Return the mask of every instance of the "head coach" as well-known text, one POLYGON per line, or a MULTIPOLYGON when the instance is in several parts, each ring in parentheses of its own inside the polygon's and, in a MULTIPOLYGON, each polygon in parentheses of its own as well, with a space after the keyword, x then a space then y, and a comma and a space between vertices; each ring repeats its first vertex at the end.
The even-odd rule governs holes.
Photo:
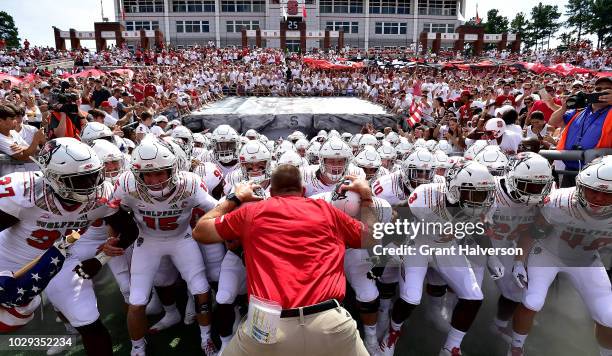
POLYGON ((305 198, 299 169, 289 165, 280 165, 273 173, 271 179, 270 198, 256 204, 249 204, 233 211, 239 204, 262 199, 253 194, 253 184, 236 185, 235 195, 229 195, 227 199, 200 219, 193 232, 193 237, 200 243, 216 243, 225 240, 240 240, 244 250, 248 292, 250 299, 249 314, 255 307, 254 299, 270 301, 277 305, 281 317, 276 316, 276 340, 272 343, 259 342, 243 320, 229 345, 224 351, 223 355, 282 355, 286 356, 311 355, 368 355, 351 315, 338 304, 345 296, 345 276, 343 266, 345 247, 359 248, 372 243, 372 226, 376 221, 369 184, 364 180, 348 177, 352 182, 342 188, 356 192, 361 198, 361 222, 354 219, 324 201, 305 198))

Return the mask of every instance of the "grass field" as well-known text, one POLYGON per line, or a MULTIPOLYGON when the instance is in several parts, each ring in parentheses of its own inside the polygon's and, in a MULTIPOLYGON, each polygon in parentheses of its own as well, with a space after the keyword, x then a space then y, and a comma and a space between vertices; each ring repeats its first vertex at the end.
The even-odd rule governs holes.
MULTIPOLYGON (((550 356, 580 355, 584 356, 599 355, 593 331, 593 325, 582 301, 567 279, 561 278, 549 292, 547 302, 542 312, 538 314, 534 328, 526 343, 527 355, 550 356)), ((103 322, 110 331, 114 342, 113 349, 115 355, 128 355, 131 347, 126 328, 126 322, 122 298, 110 272, 106 270, 96 279, 98 303, 103 322)), ((493 283, 485 278, 485 302, 472 329, 467 335, 462 346, 465 356, 506 356, 507 345, 489 330, 495 313, 498 293, 493 283)), ((434 325, 428 321, 425 315, 425 305, 421 305, 414 312, 411 319, 404 325, 403 334, 396 350, 396 355, 417 356, 437 355, 439 349, 444 342, 446 335, 436 329, 434 325)), ((149 355, 162 356, 181 355, 201 355, 198 329, 196 325, 186 326, 181 324, 148 338, 149 355)), ((55 322, 55 314, 51 306, 47 304, 42 313, 37 311, 36 318, 16 334, 65 334, 63 324, 55 322)), ((17 356, 44 355, 45 351, 0 351, 0 355, 13 355, 17 356)), ((81 343, 78 344, 63 354, 73 356, 85 354, 81 343)), ((180 306, 184 305, 184 293, 177 292, 180 306)), ((161 317, 151 318, 151 324, 161 317)), ((426 296, 422 304, 428 303, 426 296)))

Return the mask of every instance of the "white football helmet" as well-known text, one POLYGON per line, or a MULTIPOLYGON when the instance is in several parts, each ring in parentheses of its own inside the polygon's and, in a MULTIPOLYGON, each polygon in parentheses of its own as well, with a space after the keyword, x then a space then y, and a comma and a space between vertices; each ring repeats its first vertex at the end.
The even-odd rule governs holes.
POLYGON ((347 143, 349 143, 353 136, 351 133, 347 132, 343 132, 341 135, 341 138, 347 143))
POLYGON ((375 136, 375 137, 379 142, 379 144, 381 140, 382 141, 385 137, 384 133, 380 132, 376 132, 374 136, 375 136))
POLYGON ((452 165, 447 154, 440 150, 437 150, 431 153, 433 154, 435 161, 435 173, 438 175, 442 176, 446 176, 447 171, 451 168, 452 165))
POLYGON ((453 149, 451 145, 448 141, 443 139, 443 140, 438 141, 435 150, 439 150, 443 152, 448 155, 452 153, 453 151, 453 149))
POLYGON ((468 160, 473 160, 478 153, 483 149, 489 145, 489 143, 485 140, 477 140, 469 147, 468 147, 464 153, 464 158, 468 160))
POLYGON ((290 141, 284 140, 279 143, 275 149, 274 154, 275 159, 278 160, 282 154, 283 154, 288 151, 296 151, 295 146, 290 141))
POLYGON ((319 153, 321 146, 320 142, 315 141, 311 143, 307 149, 306 153, 306 157, 309 163, 309 164, 316 165, 314 164, 319 164, 319 153))
POLYGON ((310 144, 310 142, 304 138, 300 138, 294 144, 296 152, 302 157, 306 157, 306 151, 308 148, 310 144))
POLYGON ((320 130, 317 134, 317 136, 321 136, 327 138, 327 132, 324 130, 320 130))
POLYGON ((485 127, 485 132, 489 138, 490 139, 496 139, 502 136, 504 133, 506 129, 506 125, 503 119, 499 118, 491 118, 486 122, 485 127))
POLYGON ((427 148, 427 142, 426 140, 422 138, 418 138, 414 143, 414 147, 416 148, 420 147, 427 148))
POLYGON ((530 152, 520 152, 509 161, 508 168, 504 181, 506 189, 513 200, 530 205, 540 204, 546 196, 550 193, 554 179, 552 174, 553 172, 551 165, 548 160, 538 154, 530 152))
POLYGON ((607 156, 601 159, 597 160, 590 163, 582 169, 576 178, 576 193, 579 202, 590 213, 594 216, 599 218, 604 217, 609 219, 612 215, 612 160, 607 156))
POLYGON ((422 184, 427 184, 432 182, 435 174, 435 168, 436 162, 432 153, 428 150, 424 148, 418 148, 405 159, 401 164, 401 170, 402 180, 406 187, 412 192, 417 187, 422 184))
POLYGON ((127 138, 123 138, 124 141, 128 149, 128 151, 129 153, 131 149, 132 150, 136 147, 135 143, 131 140, 127 138))
POLYGON ((293 151, 290 150, 281 155, 277 162, 277 165, 286 164, 288 164, 294 166, 298 168, 303 168, 304 164, 304 162, 302 158, 297 152, 293 151))
POLYGON ((359 141, 358 150, 360 151, 362 150, 364 146, 369 145, 373 147, 378 147, 379 143, 375 136, 370 134, 363 134, 360 139, 359 141))
POLYGON ((397 154, 397 159, 401 161, 402 161, 406 158, 411 154, 415 147, 407 140, 401 140, 399 144, 395 147, 397 154))
POLYGON ((101 123, 93 121, 94 122, 88 122, 83 129, 81 135, 81 141, 89 145, 91 145, 94 140, 99 139, 104 139, 113 142, 113 134, 109 127, 101 123))
POLYGON ((381 165, 387 169, 391 169, 396 159, 397 154, 395 148, 391 146, 385 145, 381 145, 381 147, 379 147, 377 151, 381 159, 381 165))
POLYGON ((370 181, 371 180, 377 177, 379 169, 382 164, 381 158, 375 149, 371 148, 373 146, 365 146, 358 155, 354 158, 353 163, 359 167, 362 168, 366 175, 366 180, 370 181))
POLYGON ((398 134, 396 132, 392 131, 390 132, 389 132, 385 138, 385 140, 392 144, 394 146, 395 146, 399 143, 400 139, 398 134))
POLYGON ((353 154, 357 154, 357 153, 359 149, 359 143, 361 139, 362 135, 363 134, 358 133, 353 136, 352 137, 348 143, 349 145, 352 149, 353 154))
POLYGON ((450 204, 458 204, 464 211, 468 215, 477 216, 483 213, 493 205, 495 197, 495 180, 486 167, 476 161, 471 161, 464 164, 460 163, 453 166, 449 171, 447 179, 447 189, 448 187, 447 199, 450 204))
POLYGON ((434 140, 427 140, 425 144, 425 147, 429 150, 433 152, 434 151, 435 151, 436 146, 438 142, 434 140))
POLYGON ((483 149, 475 156, 474 161, 478 162, 486 166, 490 173, 494 176, 501 176, 505 174, 507 165, 509 161, 507 157, 500 149, 498 145, 491 145, 493 146, 488 146, 483 149))
POLYGON ((320 172, 333 182, 337 182, 344 176, 353 157, 351 148, 343 141, 339 138, 333 137, 322 145, 319 151, 320 172), (335 164, 328 162, 331 160, 343 160, 344 162, 339 164, 335 164))
POLYGON ((211 141, 213 154, 216 161, 223 163, 229 163, 238 159, 240 144, 240 138, 236 131, 231 126, 223 124, 225 125, 220 125, 213 131, 211 141))
POLYGON ((94 140, 91 147, 98 157, 103 163, 105 168, 104 172, 106 180, 113 183, 120 174, 124 171, 125 163, 125 155, 113 144, 105 140, 99 140, 94 140))
POLYGON ((239 157, 243 178, 258 184, 270 178, 271 174, 271 164, 272 156, 270 152, 264 144, 256 140, 250 140, 241 148, 239 157))
POLYGON ((259 138, 259 135, 256 130, 252 129, 248 129, 250 130, 247 130, 244 136, 248 138, 250 140, 255 140, 259 138))
POLYGON ((169 144, 163 141, 155 139, 145 139, 136 147, 132 153, 131 170, 138 184, 142 186, 147 193, 156 198, 163 198, 168 196, 174 189, 177 181, 177 158, 169 144), (155 172, 167 171, 167 179, 148 183, 145 179, 145 173, 157 173, 155 172))
POLYGON ((104 164, 91 147, 73 138, 65 137, 51 140, 45 143, 38 156, 33 160, 39 166, 45 181, 58 196, 63 199, 78 202, 87 202, 101 197, 102 186, 104 182, 104 164))
POLYGON ((208 140, 203 134, 199 133, 194 133, 193 136, 193 144, 194 148, 200 148, 207 149, 208 147, 208 140))
POLYGON ((174 140, 183 150, 188 157, 191 157, 194 145, 194 140, 192 132, 188 128, 184 126, 179 126, 172 130, 171 136, 174 140))
POLYGON ((339 132, 337 130, 334 129, 330 130, 330 131, 327 136, 328 139, 332 137, 342 138, 341 137, 341 136, 339 132))
POLYGON ((306 139, 306 137, 302 132, 298 131, 294 131, 294 132, 287 136, 287 140, 291 141, 290 142, 295 144, 299 139, 306 139))
POLYGON ((355 218, 359 217, 360 209, 361 197, 356 192, 344 190, 340 189, 341 186, 350 184, 350 181, 346 180, 342 180, 336 185, 335 189, 331 193, 330 199, 329 203, 338 209, 344 212, 348 215, 355 218))

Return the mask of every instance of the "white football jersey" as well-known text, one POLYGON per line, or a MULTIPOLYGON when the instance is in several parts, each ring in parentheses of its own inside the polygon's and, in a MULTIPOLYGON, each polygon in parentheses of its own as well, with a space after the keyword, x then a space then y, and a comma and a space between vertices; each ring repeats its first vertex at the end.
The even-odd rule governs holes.
POLYGON ((219 202, 208 194, 206 185, 197 174, 189 172, 178 172, 176 186, 174 190, 169 197, 162 201, 154 199, 147 193, 146 188, 138 184, 132 172, 126 172, 119 177, 112 199, 120 201, 121 205, 132 210, 140 233, 140 237, 152 238, 182 238, 191 235, 190 221, 192 214, 192 209, 197 208, 207 212, 215 207, 219 202))
MULTIPOLYGON (((375 196, 383 199, 390 203, 393 206, 406 205, 410 192, 403 182, 402 177, 402 172, 398 170, 392 173, 382 176, 374 181, 372 183, 372 191, 375 196)), ((433 183, 441 183, 446 184, 444 176, 434 175, 433 183)))
POLYGON ((234 186, 242 181, 244 181, 242 171, 241 169, 236 169, 228 174, 224 179, 225 182, 224 187, 224 195, 225 195, 229 194, 232 189, 233 191, 234 186))
POLYGON ((241 169, 241 167, 239 163, 234 164, 236 165, 230 166, 226 166, 217 162, 212 162, 215 163, 221 172, 223 177, 225 178, 232 172, 236 170, 240 171, 241 169))
MULTIPOLYGON (((320 165, 311 165, 305 169, 302 173, 303 177, 303 184, 306 190, 305 195, 307 197, 320 193, 332 191, 337 183, 333 183, 329 185, 323 184, 317 175, 318 170, 319 172, 320 165)), ((352 164, 349 164, 346 175, 354 175, 360 178, 365 178, 365 174, 362 169, 352 164)))
POLYGON ((212 192, 223 180, 223 176, 218 166, 213 163, 209 162, 202 162, 194 168, 193 172, 201 178, 207 186, 207 191, 212 192))
POLYGON ((578 201, 575 187, 554 190, 549 196, 545 198, 542 214, 548 223, 552 225, 553 231, 545 238, 537 241, 539 245, 555 255, 568 265, 573 266, 588 266, 598 255, 598 250, 612 245, 612 219, 595 219, 587 214, 578 201))
POLYGON ((86 228, 94 221, 113 214, 117 211, 106 204, 113 191, 112 184, 104 182, 100 199, 84 203, 74 211, 69 211, 64 208, 54 194, 50 187, 45 183, 41 172, 18 172, 0 178, 0 210, 19 219, 18 223, 0 232, 0 270, 7 270, 16 271, 26 263, 41 255, 47 249, 58 239, 74 230, 86 228))
MULTIPOLYGON (((377 215, 377 222, 381 222, 383 223, 390 222, 392 217, 392 207, 388 202, 383 199, 375 197, 372 197, 372 201, 377 215)), ((326 201, 331 204, 331 199, 334 192, 325 192, 316 194, 310 197, 312 199, 321 199, 326 201)))
POLYGON ((495 193, 495 210, 493 214, 493 222, 492 229, 489 231, 491 240, 495 247, 509 247, 516 243, 521 235, 527 233, 532 226, 537 209, 535 206, 530 206, 524 203, 517 202, 511 199, 505 188, 505 177, 495 177, 496 190, 495 193))

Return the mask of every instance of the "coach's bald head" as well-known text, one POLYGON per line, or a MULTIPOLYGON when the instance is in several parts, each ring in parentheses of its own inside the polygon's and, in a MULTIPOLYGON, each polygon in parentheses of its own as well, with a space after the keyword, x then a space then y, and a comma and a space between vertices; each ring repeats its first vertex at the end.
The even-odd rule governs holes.
POLYGON ((305 190, 302 185, 302 179, 300 171, 297 167, 287 164, 280 164, 273 172, 271 178, 271 183, 270 192, 271 196, 287 195, 304 196, 305 190))

